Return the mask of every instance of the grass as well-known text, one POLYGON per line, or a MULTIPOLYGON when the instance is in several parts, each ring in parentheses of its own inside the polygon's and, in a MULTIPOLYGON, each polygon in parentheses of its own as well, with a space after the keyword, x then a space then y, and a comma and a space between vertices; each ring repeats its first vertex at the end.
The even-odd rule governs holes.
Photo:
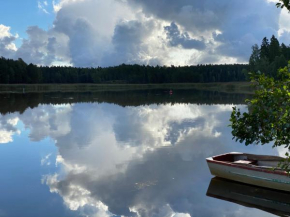
POLYGON ((215 91, 231 93, 245 93, 249 94, 253 93, 253 89, 250 82, 225 82, 223 83, 178 83, 156 84, 4 84, 0 85, 0 92, 13 92, 17 93, 30 92, 84 92, 91 91, 89 92, 100 91, 118 91, 131 90, 154 89, 193 89, 215 91))

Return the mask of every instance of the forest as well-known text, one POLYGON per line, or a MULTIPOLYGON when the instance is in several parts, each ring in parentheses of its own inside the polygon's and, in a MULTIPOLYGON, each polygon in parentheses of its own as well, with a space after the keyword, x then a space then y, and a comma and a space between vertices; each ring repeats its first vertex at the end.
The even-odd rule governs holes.
POLYGON ((20 57, 18 60, 8 59, 0 57, 0 84, 41 84, 60 83, 67 84, 84 83, 107 84, 147 84, 170 83, 199 83, 222 82, 248 81, 248 72, 255 71, 262 71, 269 75, 275 77, 278 68, 286 66, 287 62, 290 58, 290 47, 279 43, 278 39, 273 35, 270 41, 265 37, 262 41, 261 46, 255 45, 252 48, 252 53, 249 60, 249 64, 234 64, 214 65, 210 64, 206 65, 186 66, 159 66, 131 65, 123 64, 118 66, 102 68, 103 67, 91 68, 82 68, 63 66, 37 66, 33 64, 27 64, 20 57))
POLYGON ((0 83, 5 84, 19 84, 26 83, 30 84, 43 83, 91 83, 102 84, 106 83, 131 84, 181 83, 215 82, 245 81, 246 80, 245 72, 248 66, 243 64, 223 65, 203 65, 178 67, 172 66, 159 66, 129 65, 123 64, 119 66, 103 68, 99 67, 95 68, 59 67, 55 66, 50 67, 46 66, 38 66, 31 64, 27 65, 22 59, 15 60, 2 58, 0 60, 0 83))
POLYGON ((252 53, 249 60, 249 71, 252 72, 258 72, 258 71, 262 72, 266 75, 272 77, 277 78, 277 73, 278 69, 287 66, 288 62, 290 59, 290 46, 286 46, 283 42, 280 46, 280 44, 277 38, 273 35, 270 40, 270 43, 266 36, 264 37, 262 41, 261 46, 258 46, 257 44, 252 47, 252 53))

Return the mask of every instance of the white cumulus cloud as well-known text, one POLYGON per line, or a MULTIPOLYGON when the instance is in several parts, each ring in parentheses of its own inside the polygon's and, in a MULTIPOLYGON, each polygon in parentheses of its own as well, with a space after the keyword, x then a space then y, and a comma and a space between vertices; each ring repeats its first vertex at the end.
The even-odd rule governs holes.
MULTIPOLYGON (((36 26, 27 27, 27 36, 18 50, 14 44, 15 36, 11 35, 9 27, 0 26, 0 55, 11 58, 22 58, 27 62, 42 65, 50 65, 57 64, 84 67, 109 66, 125 63, 131 64, 170 65, 181 65, 205 63, 233 63, 238 62, 243 63, 247 62, 251 51, 251 46, 256 43, 260 43, 263 37, 279 36, 281 42, 289 43, 289 16, 285 11, 276 8, 274 2, 265 0, 239 0, 235 1, 227 0, 202 1, 196 0, 169 0, 163 1, 145 0, 53 0, 52 5, 55 14, 55 18, 51 27, 47 29, 42 29, 36 26)), ((38 0, 38 8, 48 14, 51 2, 38 0)))
POLYGON ((2 56, 10 58, 14 57, 14 55, 17 49, 15 44, 14 41, 18 38, 18 34, 14 35, 11 33, 11 28, 2 24, 0 24, 0 56, 2 56))

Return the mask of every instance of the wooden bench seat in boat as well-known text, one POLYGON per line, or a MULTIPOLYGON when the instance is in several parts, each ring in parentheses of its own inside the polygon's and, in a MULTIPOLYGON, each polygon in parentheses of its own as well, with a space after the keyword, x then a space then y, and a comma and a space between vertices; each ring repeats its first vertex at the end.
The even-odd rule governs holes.
POLYGON ((249 164, 253 165, 257 163, 257 161, 255 160, 239 160, 232 162, 235 164, 247 164, 245 165, 249 164))

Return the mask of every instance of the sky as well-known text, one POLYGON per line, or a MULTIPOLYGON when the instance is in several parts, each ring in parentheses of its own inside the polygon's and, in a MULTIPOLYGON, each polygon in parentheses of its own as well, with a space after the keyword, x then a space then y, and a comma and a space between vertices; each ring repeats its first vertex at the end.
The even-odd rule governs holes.
POLYGON ((163 65, 188 65, 205 64, 244 63, 248 62, 252 45, 259 44, 265 36, 269 38, 274 34, 281 42, 290 45, 290 15, 285 9, 281 10, 275 7, 276 0, 180 0, 69 0, 28 0, 24 1, 16 0, 0 0, 0 56, 16 59, 21 58, 26 62, 41 65, 68 65, 80 67, 102 67, 118 65, 124 63, 128 64, 163 65))

